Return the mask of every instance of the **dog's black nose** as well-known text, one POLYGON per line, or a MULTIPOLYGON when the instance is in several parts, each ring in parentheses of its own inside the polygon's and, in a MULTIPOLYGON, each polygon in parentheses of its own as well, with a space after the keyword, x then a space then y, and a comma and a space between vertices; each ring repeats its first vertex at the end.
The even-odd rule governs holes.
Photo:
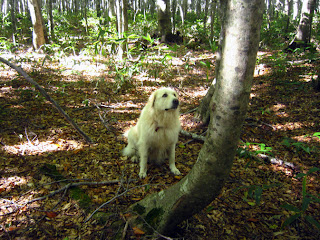
POLYGON ((174 99, 172 103, 172 107, 175 108, 177 108, 179 105, 179 100, 178 99, 174 99))

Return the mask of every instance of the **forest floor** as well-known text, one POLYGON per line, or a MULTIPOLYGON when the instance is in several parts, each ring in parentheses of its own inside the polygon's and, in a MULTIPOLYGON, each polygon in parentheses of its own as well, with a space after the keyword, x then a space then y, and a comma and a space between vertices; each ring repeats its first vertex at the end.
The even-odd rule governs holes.
MULTIPOLYGON (((121 151, 127 143, 122 134, 135 124, 140 112, 152 91, 161 86, 171 86, 179 93, 181 102, 181 121, 183 129, 198 134, 205 132, 206 128, 195 119, 193 110, 198 106, 214 78, 215 55, 207 51, 194 51, 181 47, 165 61, 150 57, 138 62, 132 62, 121 69, 116 67, 116 62, 100 57, 73 56, 56 58, 24 51, 14 54, 1 55, 19 65, 55 99, 93 140, 95 144, 87 144, 40 93, 12 69, 1 64, 0 82, 0 239, 134 239, 157 238, 148 235, 135 226, 128 226, 127 219, 130 214, 127 210, 128 206, 142 199, 148 194, 165 189, 176 183, 189 172, 196 160, 203 143, 180 135, 176 150, 177 167, 182 173, 181 177, 173 176, 166 166, 150 166, 146 179, 138 179, 138 165, 121 156, 121 151), (105 204, 94 216, 90 216, 101 204, 105 204), (69 189, 70 184, 84 184, 69 189)), ((320 221, 320 173, 315 167, 320 168, 320 138, 315 133, 320 132, 320 93, 314 90, 311 82, 320 68, 319 60, 309 61, 310 55, 302 54, 283 54, 278 51, 260 51, 255 72, 248 114, 241 136, 238 152, 231 173, 220 195, 207 208, 181 224, 172 238, 183 239, 320 239, 320 231, 312 224, 313 220, 320 221), (277 159, 271 164, 258 158, 264 153, 277 159), (316 172, 307 174, 304 180, 295 176, 299 173, 307 173, 311 169, 316 172), (292 223, 282 228, 291 215, 297 217, 292 223)))

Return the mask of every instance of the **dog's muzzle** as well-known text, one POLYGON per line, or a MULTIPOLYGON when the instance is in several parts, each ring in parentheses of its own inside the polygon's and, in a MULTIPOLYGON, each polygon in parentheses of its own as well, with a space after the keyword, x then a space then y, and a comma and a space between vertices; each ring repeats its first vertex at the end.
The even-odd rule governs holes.
POLYGON ((177 109, 179 105, 179 100, 178 99, 174 99, 172 102, 172 104, 171 108, 165 109, 167 111, 171 109, 177 109))

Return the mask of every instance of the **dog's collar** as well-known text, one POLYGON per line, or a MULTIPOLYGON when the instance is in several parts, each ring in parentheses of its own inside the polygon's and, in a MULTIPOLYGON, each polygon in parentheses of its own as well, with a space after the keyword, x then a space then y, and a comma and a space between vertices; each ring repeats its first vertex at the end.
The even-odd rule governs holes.
POLYGON ((156 125, 155 132, 157 132, 161 129, 165 127, 163 126, 156 125))

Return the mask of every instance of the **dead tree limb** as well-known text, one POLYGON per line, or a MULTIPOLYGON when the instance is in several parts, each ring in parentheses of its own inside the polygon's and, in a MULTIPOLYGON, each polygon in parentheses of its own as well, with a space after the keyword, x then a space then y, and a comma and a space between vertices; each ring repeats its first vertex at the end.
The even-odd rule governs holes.
MULTIPOLYGON (((259 154, 257 155, 252 155, 252 156, 255 160, 262 161, 266 163, 274 165, 278 165, 292 170, 296 172, 298 172, 300 171, 300 167, 293 164, 293 163, 282 160, 265 154, 259 154)), ((180 133, 185 136, 188 137, 189 137, 195 140, 202 141, 204 142, 205 138, 205 136, 200 135, 193 133, 188 132, 184 130, 181 130, 180 133)))
POLYGON ((185 131, 186 130, 181 130, 180 133, 185 136, 187 137, 191 137, 191 138, 199 141, 203 141, 204 143, 205 139, 205 136, 200 135, 193 133, 185 131))
POLYGON ((54 99, 52 99, 50 95, 48 95, 46 91, 35 81, 21 68, 0 57, 0 61, 4 63, 15 70, 20 74, 30 83, 36 87, 45 98, 53 104, 53 105, 63 116, 73 127, 85 140, 88 144, 93 143, 93 142, 90 137, 85 134, 78 126, 69 116, 59 105, 54 99))

